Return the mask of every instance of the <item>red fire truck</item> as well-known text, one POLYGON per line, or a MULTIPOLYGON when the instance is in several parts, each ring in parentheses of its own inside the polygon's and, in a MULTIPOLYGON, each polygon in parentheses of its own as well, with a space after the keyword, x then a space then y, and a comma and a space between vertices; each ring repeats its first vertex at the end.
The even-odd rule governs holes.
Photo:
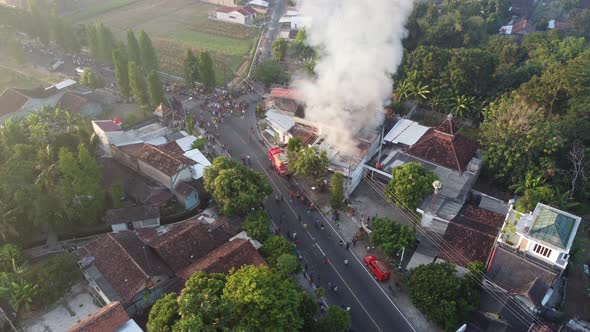
POLYGON ((282 176, 288 174, 287 159, 287 155, 280 147, 275 147, 268 150, 269 159, 272 166, 278 174, 282 176))

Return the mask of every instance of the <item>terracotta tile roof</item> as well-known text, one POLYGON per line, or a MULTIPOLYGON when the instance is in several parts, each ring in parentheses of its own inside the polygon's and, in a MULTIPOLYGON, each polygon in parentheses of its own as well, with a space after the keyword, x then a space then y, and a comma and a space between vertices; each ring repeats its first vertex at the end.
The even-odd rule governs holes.
POLYGON ((126 145, 118 146, 117 147, 120 151, 134 158, 139 158, 141 154, 143 148, 145 144, 143 143, 138 143, 134 144, 130 144, 126 145))
POLYGON ((313 143, 317 138, 317 129, 310 127, 302 125, 302 124, 297 123, 288 131, 294 138, 298 138, 304 145, 309 145, 313 143))
POLYGON ((161 275, 170 275, 171 272, 161 259, 146 246, 136 233, 129 231, 124 231, 116 233, 107 233, 78 250, 80 256, 85 257, 89 256, 94 257, 94 264, 104 277, 111 285, 122 299, 126 302, 130 301, 135 295, 146 287, 146 283, 152 276, 161 275))
MULTIPOLYGON (((191 159, 184 156, 182 152, 178 153, 174 151, 170 146, 154 146, 146 143, 142 148, 138 158, 169 176, 174 176, 183 165, 194 165, 197 163, 191 159)), ((177 145, 175 142, 170 142, 173 143, 177 145)), ((181 151, 180 147, 178 147, 181 151)))
POLYGON ((87 99, 79 95, 70 92, 66 92, 60 99, 57 105, 57 107, 65 111, 75 113, 79 113, 84 105, 88 103, 87 99))
POLYGON ((512 32, 513 34, 517 33, 521 33, 519 34, 534 32, 535 30, 533 23, 529 20, 525 18, 519 18, 513 23, 512 28, 512 32))
POLYGON ((30 99, 30 98, 25 95, 14 89, 6 89, 0 97, 0 116, 3 116, 14 113, 20 110, 30 99))
POLYGON ((179 182, 175 188, 175 191, 180 194, 184 196, 184 197, 188 197, 195 189, 190 185, 184 182, 179 182))
POLYGON ((105 224, 110 225, 124 223, 130 223, 136 221, 155 218, 159 218, 160 214, 159 207, 155 206, 145 205, 147 206, 137 206, 114 209, 107 210, 104 218, 105 224))
POLYGON ((120 302, 116 301, 110 303, 76 325, 68 330, 68 332, 114 332, 123 325, 130 319, 120 302))
POLYGON ((447 246, 442 247, 439 251, 439 256, 446 260, 465 267, 467 266, 468 262, 479 261, 485 263, 487 260, 504 220, 504 216, 500 214, 471 205, 467 205, 456 218, 450 222, 443 237, 452 249, 447 246))
POLYGON ((271 91, 271 97, 276 98, 282 98, 296 100, 303 100, 303 96, 296 90, 285 88, 273 88, 271 91))
POLYGON ((96 120, 92 122, 94 123, 101 129, 105 132, 123 131, 120 125, 121 124, 116 124, 114 121, 110 120, 96 120))
POLYGON ((573 24, 572 24, 568 22, 562 22, 556 21, 555 24, 555 30, 560 30, 560 31, 573 29, 573 24))
POLYGON ((405 150, 407 153, 417 157, 448 168, 456 170, 460 172, 464 170, 471 160, 478 149, 477 143, 470 141, 457 131, 457 127, 451 117, 451 116, 437 127, 429 130, 413 145, 405 150))
POLYGON ((171 267, 173 271, 177 272, 203 257, 227 241, 238 232, 230 223, 226 223, 210 232, 209 229, 214 225, 209 225, 197 220, 190 220, 178 224, 174 226, 167 232, 149 242, 149 246, 153 248, 167 264, 171 267))
POLYGON ((195 272, 202 271, 209 273, 227 273, 233 268, 239 268, 244 265, 250 265, 261 266, 267 264, 260 254, 248 240, 242 239, 238 239, 227 242, 211 252, 206 256, 192 264, 181 270, 176 275, 186 280, 195 272))

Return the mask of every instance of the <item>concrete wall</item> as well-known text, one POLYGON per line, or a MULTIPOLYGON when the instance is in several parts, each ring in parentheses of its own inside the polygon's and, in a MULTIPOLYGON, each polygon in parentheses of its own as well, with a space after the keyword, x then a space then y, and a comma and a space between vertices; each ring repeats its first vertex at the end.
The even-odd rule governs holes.
POLYGON ((192 174, 190 166, 185 166, 184 168, 177 172, 177 174, 172 177, 172 187, 176 187, 177 184, 182 181, 187 181, 192 179, 192 174))
POLYGON ((232 23, 245 24, 247 24, 247 17, 241 15, 234 12, 228 13, 220 12, 216 12, 216 18, 219 20, 232 23))
POLYGON ((181 193, 175 192, 174 193, 180 203, 184 205, 185 209, 191 209, 198 205, 199 203, 199 198, 196 192, 196 190, 193 190, 188 197, 184 197, 181 193))
POLYGON ((237 0, 200 0, 203 2, 213 4, 219 6, 236 6, 237 4, 237 0))
POLYGON ((160 226, 160 218, 158 217, 156 218, 152 218, 133 222, 133 225, 135 229, 147 228, 151 228, 160 226))
POLYGON ((116 146, 112 145, 111 144, 109 152, 110 151, 113 158, 129 167, 135 171, 139 171, 139 166, 136 160, 132 158, 128 155, 120 151, 116 146))
POLYGON ((172 178, 150 165, 140 160, 137 160, 140 172, 157 182, 165 186, 170 189, 174 188, 173 187, 172 178))
POLYGON ((127 224, 123 223, 119 224, 115 224, 111 225, 112 231, 114 232, 118 232, 128 230, 127 224))

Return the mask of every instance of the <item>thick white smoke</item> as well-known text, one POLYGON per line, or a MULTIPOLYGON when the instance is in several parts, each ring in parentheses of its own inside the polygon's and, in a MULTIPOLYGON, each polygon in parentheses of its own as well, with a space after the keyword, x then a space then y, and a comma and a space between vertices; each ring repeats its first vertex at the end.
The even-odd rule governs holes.
POLYGON ((348 152, 364 134, 374 131, 382 123, 383 117, 382 105, 385 100, 390 97, 393 83, 391 77, 401 62, 403 54, 402 40, 406 34, 405 24, 413 8, 413 0, 300 0, 300 9, 303 15, 311 18, 311 23, 306 27, 307 43, 319 51, 320 57, 315 68, 317 77, 313 79, 296 79, 291 85, 302 92, 306 105, 306 119, 320 124, 322 133, 327 135, 328 142, 348 152))

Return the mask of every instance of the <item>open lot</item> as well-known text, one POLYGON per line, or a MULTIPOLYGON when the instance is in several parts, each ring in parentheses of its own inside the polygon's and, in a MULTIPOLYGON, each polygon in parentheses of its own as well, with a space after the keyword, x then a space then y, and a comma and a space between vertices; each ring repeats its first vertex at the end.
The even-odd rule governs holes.
POLYGON ((218 83, 227 81, 246 59, 250 51, 255 45, 259 29, 221 22, 207 19, 209 14, 214 11, 216 6, 191 0, 111 0, 106 1, 80 0, 72 10, 62 14, 74 22, 81 23, 88 23, 100 20, 114 32, 120 39, 125 40, 126 31, 131 28, 137 32, 143 29, 149 34, 159 52, 162 70, 175 74, 182 74, 182 61, 184 49, 191 48, 196 51, 209 50, 213 56, 216 69, 216 76, 218 83))

